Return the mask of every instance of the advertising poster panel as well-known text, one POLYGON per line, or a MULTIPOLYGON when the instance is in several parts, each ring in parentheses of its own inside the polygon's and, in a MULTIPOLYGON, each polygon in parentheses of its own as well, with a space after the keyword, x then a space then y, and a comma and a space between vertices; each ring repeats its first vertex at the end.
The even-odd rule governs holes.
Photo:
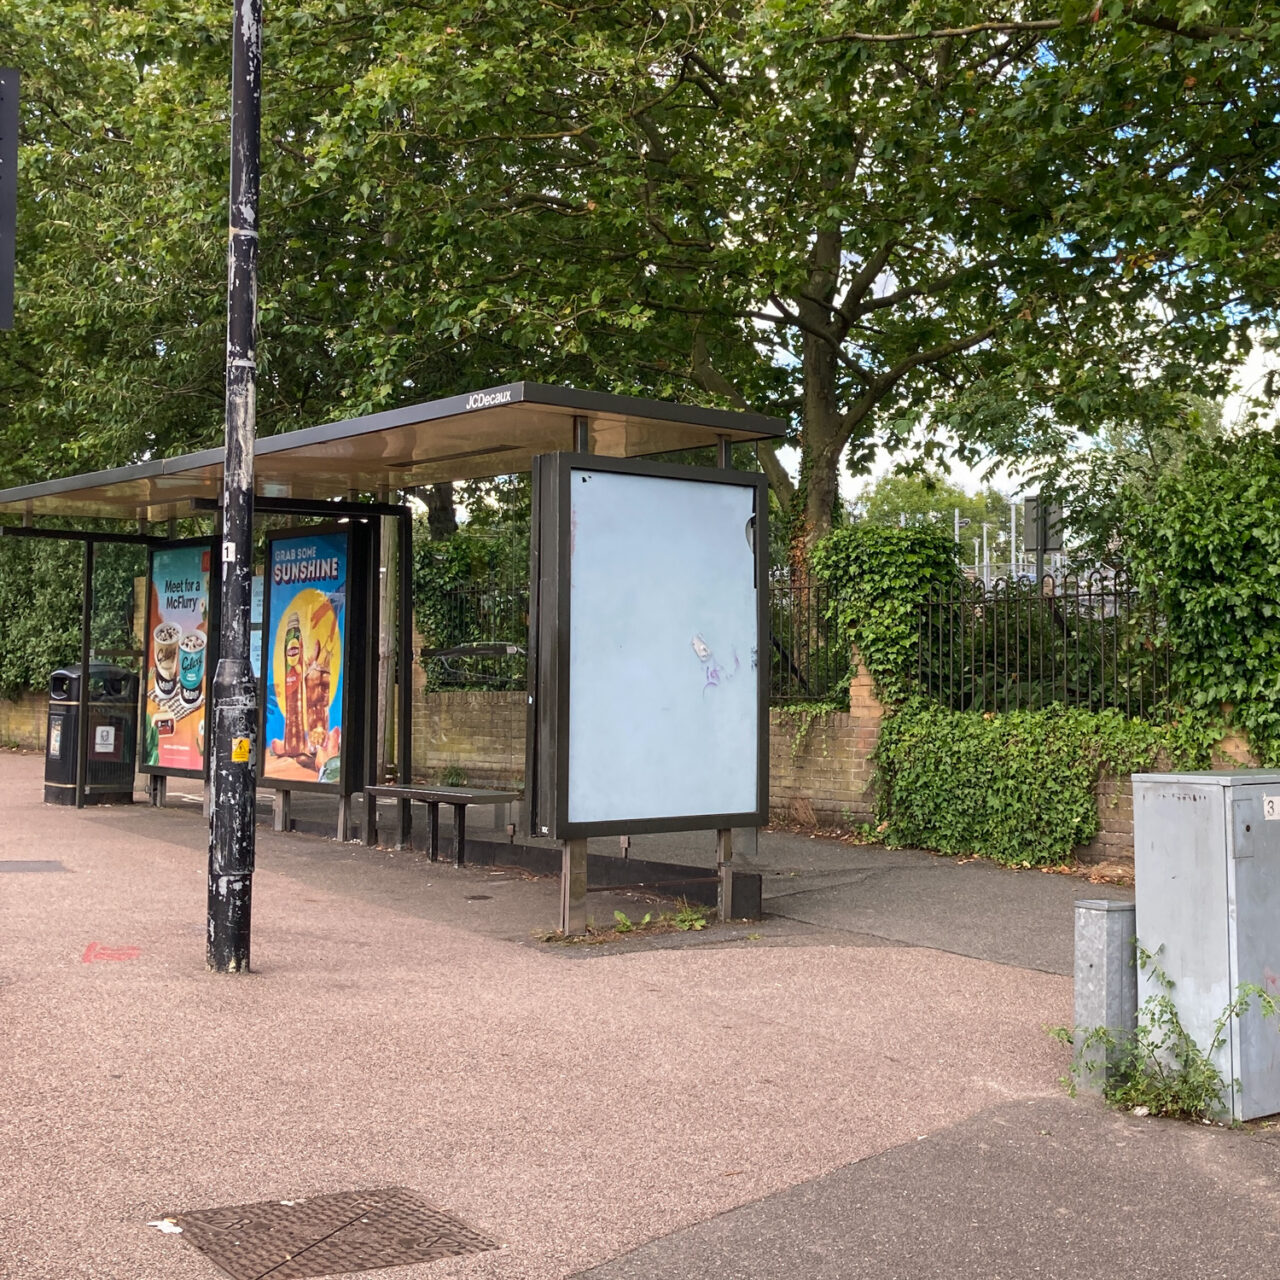
POLYGON ((262 671, 264 577, 260 571, 253 576, 251 588, 250 623, 250 657, 251 669, 255 682, 260 683, 262 671))
POLYGON ((348 555, 348 534, 341 532, 319 532, 277 537, 268 542, 265 623, 262 645, 263 689, 262 779, 293 787, 338 787, 341 781, 348 555))
POLYGON ((152 551, 149 578, 142 767, 146 772, 202 775, 206 741, 206 706, 210 655, 209 606, 210 547, 206 544, 158 548, 152 551))

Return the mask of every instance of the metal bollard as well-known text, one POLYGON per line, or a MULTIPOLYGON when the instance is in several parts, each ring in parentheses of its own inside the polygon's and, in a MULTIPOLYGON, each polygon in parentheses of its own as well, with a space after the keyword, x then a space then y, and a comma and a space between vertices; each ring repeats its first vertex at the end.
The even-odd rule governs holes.
POLYGON ((1074 1021, 1077 1039, 1075 1055, 1079 1088, 1100 1092, 1109 1075, 1115 1070, 1121 1047, 1137 1027, 1137 980, 1135 906, 1129 902, 1094 899, 1075 902, 1074 1021), (1103 1044, 1084 1046, 1079 1042, 1094 1028, 1107 1028, 1116 1042, 1116 1048, 1109 1053, 1103 1044))

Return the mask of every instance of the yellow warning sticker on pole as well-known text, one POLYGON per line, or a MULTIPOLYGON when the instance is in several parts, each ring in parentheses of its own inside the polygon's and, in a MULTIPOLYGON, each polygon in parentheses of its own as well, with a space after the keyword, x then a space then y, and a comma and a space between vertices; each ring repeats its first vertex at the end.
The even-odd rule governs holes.
POLYGON ((231 758, 233 763, 247 763, 250 759, 250 739, 246 737, 237 737, 232 739, 231 758))

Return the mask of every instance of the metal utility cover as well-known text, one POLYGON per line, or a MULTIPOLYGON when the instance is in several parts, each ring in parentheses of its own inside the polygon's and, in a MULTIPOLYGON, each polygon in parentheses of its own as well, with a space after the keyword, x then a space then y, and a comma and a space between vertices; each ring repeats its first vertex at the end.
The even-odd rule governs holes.
POLYGON ((333 1275, 427 1262, 495 1249, 496 1243, 422 1200, 406 1187, 323 1195, 300 1201, 270 1201, 166 1215, 182 1229, 183 1238, 234 1280, 276 1280, 333 1275))
MULTIPOLYGON (((1245 770, 1133 776, 1137 937, 1173 985, 1172 996, 1184 1028, 1206 1053, 1214 1040, 1220 1018, 1244 984, 1260 987, 1273 997, 1280 993, 1280 936, 1273 925, 1280 910, 1280 822, 1268 815, 1280 812, 1280 771, 1245 770)), ((1221 1028, 1222 1044, 1211 1055, 1223 1078, 1226 1104, 1237 1121, 1280 1113, 1280 1033, 1256 1001, 1221 1028)), ((1161 993, 1160 986, 1149 969, 1139 975, 1139 998, 1161 993)))

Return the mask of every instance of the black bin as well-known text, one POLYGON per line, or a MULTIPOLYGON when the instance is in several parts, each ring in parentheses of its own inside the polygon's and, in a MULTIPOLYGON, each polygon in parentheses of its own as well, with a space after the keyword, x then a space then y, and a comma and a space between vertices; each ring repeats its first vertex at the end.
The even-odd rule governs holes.
MULTIPOLYGON (((132 803, 136 758, 138 675, 118 666, 103 662, 90 664, 88 691, 88 749, 84 799, 86 804, 132 803)), ((80 709, 81 666, 77 664, 56 670, 51 675, 47 733, 44 799, 46 803, 74 805, 80 709)))

